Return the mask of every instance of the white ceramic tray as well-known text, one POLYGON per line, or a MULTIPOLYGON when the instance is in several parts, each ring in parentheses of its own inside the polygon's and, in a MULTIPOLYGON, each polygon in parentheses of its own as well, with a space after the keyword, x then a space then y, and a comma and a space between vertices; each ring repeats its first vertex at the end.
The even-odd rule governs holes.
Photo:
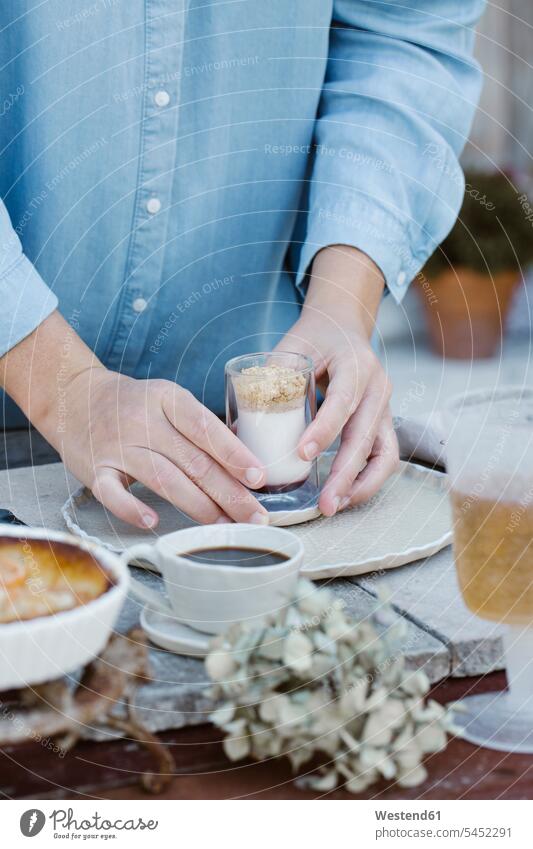
POLYGON ((60 531, 46 531, 41 528, 1 525, 0 537, 20 538, 25 540, 42 539, 64 542, 89 551, 113 579, 114 585, 102 595, 87 604, 57 614, 16 622, 0 624, 0 691, 39 684, 75 671, 96 656, 104 647, 125 599, 129 582, 129 571, 113 553, 86 540, 82 540, 60 531))
POLYGON ((411 463, 402 463, 398 473, 389 478, 379 493, 364 505, 338 514, 331 518, 321 517, 313 522, 290 529, 302 538, 305 547, 303 574, 314 579, 345 577, 384 571, 433 555, 452 542, 452 523, 447 491, 446 475, 411 463))
MULTIPOLYGON (((305 553, 303 573, 311 578, 328 578, 357 575, 396 567, 433 554, 450 543, 452 534, 445 475, 410 463, 402 463, 399 472, 389 479, 380 492, 365 504, 339 514, 332 518, 322 517, 290 528, 304 541, 305 553)), ((101 544, 115 551, 121 551, 141 541, 146 542, 158 536, 193 524, 184 514, 143 487, 135 485, 140 498, 155 508, 161 517, 156 531, 143 532, 126 524, 104 509, 85 488, 79 489, 65 504, 62 511, 64 520, 71 531, 81 537, 101 544)))

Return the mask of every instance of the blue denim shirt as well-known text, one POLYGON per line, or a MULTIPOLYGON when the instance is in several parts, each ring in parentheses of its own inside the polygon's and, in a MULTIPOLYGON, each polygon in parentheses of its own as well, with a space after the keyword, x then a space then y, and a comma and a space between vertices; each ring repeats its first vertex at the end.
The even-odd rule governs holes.
POLYGON ((398 301, 416 272, 452 226, 462 200, 463 184, 457 157, 465 141, 480 88, 480 70, 471 57, 475 23, 484 5, 480 0, 415 0, 411 3, 356 0, 166 0, 27 0, 1 4, 0 189, 0 355, 27 335, 57 306, 108 367, 142 378, 158 376, 178 381, 219 412, 222 407, 222 366, 229 357, 252 350, 269 349, 297 317, 307 270, 318 249, 336 243, 353 245, 368 253, 383 271, 389 289, 398 301))

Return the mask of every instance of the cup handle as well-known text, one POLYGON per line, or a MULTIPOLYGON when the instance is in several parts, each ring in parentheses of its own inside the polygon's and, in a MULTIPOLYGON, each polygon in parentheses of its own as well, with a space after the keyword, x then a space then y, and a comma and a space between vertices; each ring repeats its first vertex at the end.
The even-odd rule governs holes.
POLYGON ((136 545, 132 546, 124 551, 122 555, 123 562, 127 565, 135 565, 141 568, 145 568, 160 574, 161 571, 157 561, 157 552, 153 544, 147 543, 139 543, 136 545))
MULTIPOLYGON (((170 605, 160 593, 151 588, 134 578, 130 575, 130 588, 132 593, 138 600, 142 601, 159 611, 169 615, 173 615, 173 611, 170 605)), ((159 567, 155 561, 156 553, 152 544, 141 543, 126 550, 123 554, 121 559, 127 567, 137 560, 143 560, 148 562, 152 566, 159 571, 159 567)))

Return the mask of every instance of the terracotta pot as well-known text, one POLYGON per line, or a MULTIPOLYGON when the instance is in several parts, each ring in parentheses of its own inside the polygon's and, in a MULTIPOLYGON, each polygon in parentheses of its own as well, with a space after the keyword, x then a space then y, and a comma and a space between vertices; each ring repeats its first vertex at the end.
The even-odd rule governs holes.
POLYGON ((494 354, 500 343, 512 296, 519 279, 518 271, 503 271, 491 277, 465 267, 444 271, 431 280, 419 274, 416 287, 423 304, 432 347, 435 352, 448 358, 467 359, 489 357, 494 354))

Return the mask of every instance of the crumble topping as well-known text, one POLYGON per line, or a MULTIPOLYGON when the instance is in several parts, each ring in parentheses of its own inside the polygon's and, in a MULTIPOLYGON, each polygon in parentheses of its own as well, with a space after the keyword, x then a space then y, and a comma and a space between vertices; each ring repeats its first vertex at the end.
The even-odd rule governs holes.
POLYGON ((269 410, 276 412, 297 407, 305 401, 306 376, 289 367, 273 365, 271 366, 253 366, 242 370, 239 375, 234 378, 234 385, 239 407, 251 410, 269 410))

